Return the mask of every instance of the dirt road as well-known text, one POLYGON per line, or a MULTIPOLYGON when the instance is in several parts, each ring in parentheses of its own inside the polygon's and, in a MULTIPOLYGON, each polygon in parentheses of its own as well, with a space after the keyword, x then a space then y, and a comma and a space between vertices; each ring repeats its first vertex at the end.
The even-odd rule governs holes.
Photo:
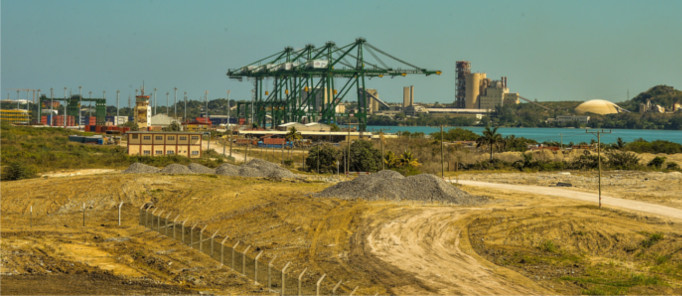
POLYGON ((512 294, 516 295, 547 294, 551 293, 516 272, 494 265, 482 258, 477 258, 464 252, 461 244, 460 235, 465 226, 464 217, 477 209, 434 207, 416 211, 409 211, 396 219, 387 221, 375 228, 366 238, 370 251, 380 259, 414 276, 424 283, 420 286, 408 285, 394 288, 391 292, 397 294, 468 294, 473 295, 512 294))
MULTIPOLYGON (((493 183, 478 181, 461 180, 457 183, 464 185, 493 188, 497 189, 537 194, 574 199, 594 203, 598 203, 598 193, 590 193, 560 188, 549 187, 529 185, 518 185, 493 183)), ((623 199, 602 195, 602 204, 607 206, 648 213, 675 219, 682 220, 682 210, 660 205, 633 200, 623 199)))

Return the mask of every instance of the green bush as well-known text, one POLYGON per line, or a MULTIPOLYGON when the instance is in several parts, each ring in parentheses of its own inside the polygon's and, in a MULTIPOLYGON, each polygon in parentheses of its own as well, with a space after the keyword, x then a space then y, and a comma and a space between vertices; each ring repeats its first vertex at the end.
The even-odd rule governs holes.
POLYGON ((6 166, 2 171, 1 180, 19 180, 24 179, 33 178, 37 176, 37 170, 33 166, 22 163, 17 161, 13 161, 6 166))
POLYGON ((656 156, 646 165, 650 167, 655 167, 656 169, 660 169, 665 161, 666 159, 665 157, 657 156, 656 156))
POLYGON ((676 163, 672 162, 668 162, 666 166, 666 170, 673 170, 678 171, 680 170, 680 166, 676 163))
POLYGON ((636 169, 639 165, 639 157, 635 153, 629 152, 623 152, 616 150, 611 150, 606 153, 608 159, 606 163, 608 167, 613 169, 628 170, 636 169))

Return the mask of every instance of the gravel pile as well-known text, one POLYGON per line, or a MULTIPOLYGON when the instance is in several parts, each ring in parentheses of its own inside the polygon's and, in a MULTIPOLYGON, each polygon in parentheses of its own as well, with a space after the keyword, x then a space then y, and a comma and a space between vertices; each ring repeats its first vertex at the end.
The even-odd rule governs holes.
POLYGON ((239 176, 239 171, 240 167, 238 166, 227 163, 224 163, 219 166, 215 169, 215 173, 220 175, 233 176, 239 176))
POLYGON ((192 163, 188 165, 188 168, 193 172, 199 174, 215 174, 216 172, 216 170, 202 165, 200 164, 192 163))
POLYGON ((297 177, 292 172, 273 163, 258 159, 254 159, 241 166, 238 166, 226 163, 222 164, 215 169, 212 169, 199 164, 193 163, 188 166, 177 164, 171 164, 160 170, 157 168, 138 163, 132 165, 123 173, 151 173, 174 174, 216 174, 230 176, 252 177, 282 179, 294 179, 297 177))
POLYGON ((131 165, 127 168, 127 169, 123 171, 123 173, 128 174, 135 174, 152 173, 156 173, 160 171, 158 168, 140 163, 135 163, 131 165))
POLYGON ((186 166, 178 164, 171 164, 169 165, 168 165, 163 169, 158 172, 158 173, 167 174, 193 174, 195 173, 186 166))
MULTIPOLYGON (((278 178, 276 179, 287 178, 295 178, 294 174, 288 170, 281 167, 273 163, 258 159, 253 159, 246 164, 242 166, 245 174, 252 174, 252 170, 246 169, 249 168, 254 169, 259 172, 260 176, 253 176, 255 177, 278 178)), ((245 177, 247 175, 241 174, 245 177)))
POLYGON ((324 190, 316 195, 319 197, 334 197, 348 199, 385 200, 410 200, 442 202, 455 204, 466 205, 479 204, 488 200, 483 197, 471 195, 461 190, 433 175, 427 174, 422 174, 408 177, 404 177, 397 172, 385 170, 375 174, 360 176, 351 181, 341 182, 324 190))

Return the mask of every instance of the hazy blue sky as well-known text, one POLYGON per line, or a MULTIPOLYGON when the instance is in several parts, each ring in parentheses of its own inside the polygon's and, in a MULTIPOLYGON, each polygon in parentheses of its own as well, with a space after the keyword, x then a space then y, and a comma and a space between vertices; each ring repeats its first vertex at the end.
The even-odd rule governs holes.
POLYGON ((396 102, 402 99, 402 86, 414 85, 416 102, 450 102, 454 100, 455 60, 469 60, 474 72, 486 72, 491 79, 507 75, 510 89, 528 98, 542 100, 582 100, 600 98, 618 102, 625 100, 628 89, 632 96, 657 84, 666 84, 682 89, 682 1, 313 1, 145 1, 1 0, 1 71, 2 97, 16 98, 16 89, 41 89, 45 94, 53 86, 56 95, 62 96, 64 86, 77 93, 79 84, 99 97, 105 89, 110 104, 114 104, 115 90, 121 90, 121 106, 126 105, 128 96, 145 81, 146 89, 159 88, 157 95, 165 103, 165 92, 179 87, 179 99, 186 90, 193 99, 203 97, 204 90, 209 90, 209 98, 224 97, 227 89, 232 89, 232 99, 250 99, 252 84, 226 79, 227 68, 237 68, 281 50, 286 46, 300 48, 309 43, 320 46, 329 40, 343 46, 362 36, 372 44, 398 57, 425 68, 443 70, 442 76, 412 76, 369 80, 367 88, 377 88, 381 98, 396 102))

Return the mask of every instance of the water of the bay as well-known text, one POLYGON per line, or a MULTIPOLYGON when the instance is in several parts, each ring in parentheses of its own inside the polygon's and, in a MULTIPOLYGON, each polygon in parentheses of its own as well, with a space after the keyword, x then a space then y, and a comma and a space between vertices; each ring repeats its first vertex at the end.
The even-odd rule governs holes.
MULTIPOLYGON (((503 136, 508 136, 512 135, 532 139, 540 142, 551 141, 562 142, 565 144, 572 142, 576 144, 582 142, 589 143, 593 138, 596 142, 596 135, 586 133, 586 129, 566 128, 525 128, 501 127, 497 131, 503 136)), ((677 143, 682 144, 682 131, 676 130, 649 130, 627 129, 611 129, 611 134, 602 134, 601 141, 604 143, 615 143, 619 137, 626 142, 631 142, 637 139, 641 138, 648 141, 659 140, 665 140, 677 143)), ((367 131, 374 132, 382 131, 386 133, 395 133, 405 131, 412 133, 421 132, 428 135, 429 134, 440 131, 440 127, 418 126, 367 126, 367 131)), ((469 130, 480 135, 484 129, 483 127, 458 127, 469 130)), ((450 129, 456 127, 444 127, 444 131, 450 129)), ((588 131, 596 131, 602 129, 588 129, 588 131)), ((609 128, 604 130, 608 132, 609 128)))

